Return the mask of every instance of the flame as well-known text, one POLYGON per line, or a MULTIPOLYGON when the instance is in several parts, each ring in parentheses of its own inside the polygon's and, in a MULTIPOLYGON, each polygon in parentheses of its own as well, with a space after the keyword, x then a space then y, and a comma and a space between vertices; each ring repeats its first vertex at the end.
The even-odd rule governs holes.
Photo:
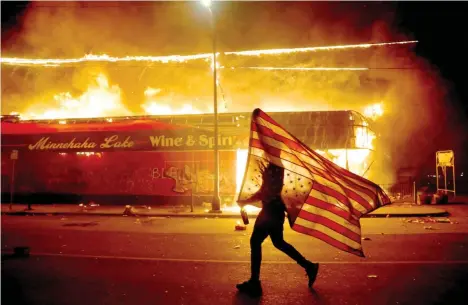
POLYGON ((154 115, 160 115, 183 114, 199 114, 203 112, 195 108, 190 104, 185 103, 179 108, 172 106, 168 102, 163 100, 163 98, 158 98, 157 95, 161 93, 161 89, 159 89, 148 87, 144 92, 146 100, 142 107, 147 114, 154 115))
MULTIPOLYGON (((44 100, 32 106, 21 116, 21 119, 54 119, 77 118, 85 118, 102 117, 130 113, 121 102, 121 92, 119 87, 115 85, 110 86, 107 77, 103 74, 99 74, 95 80, 96 82, 88 87, 87 91, 80 96, 75 98, 68 92, 58 94, 53 97, 54 101, 57 107, 53 108, 46 108, 41 105, 46 104, 44 100)), ((66 124, 66 120, 60 120, 59 124, 66 124)))
MULTIPOLYGON (((186 55, 152 56, 135 56, 115 57, 104 54, 100 55, 88 54, 80 58, 59 59, 55 58, 43 59, 37 59, 10 57, 6 57, 0 58, 0 63, 12 65, 24 65, 47 66, 55 67, 61 65, 89 62, 131 62, 129 61, 160 63, 183 63, 194 60, 207 60, 214 56, 210 53, 200 53, 202 54, 186 55)), ((256 50, 225 52, 224 55, 251 56, 272 55, 276 55, 308 52, 327 51, 351 49, 365 49, 374 47, 398 45, 411 44, 417 43, 419 41, 398 41, 396 42, 372 43, 315 47, 295 48, 256 50)))
POLYGON ((246 69, 257 70, 274 71, 278 70, 279 71, 366 71, 370 69, 366 67, 231 67, 230 69, 234 70, 235 69, 246 69))
POLYGON ((383 115, 384 112, 383 107, 383 103, 378 103, 367 106, 365 109, 364 107, 364 115, 367 117, 373 119, 371 120, 375 120, 383 115))
MULTIPOLYGON (((236 203, 235 205, 229 206, 224 206, 220 209, 224 212, 240 213, 241 209, 240 208, 236 203)), ((253 215, 257 215, 258 213, 261 209, 257 207, 249 205, 248 205, 244 207, 244 209, 248 214, 253 215)))

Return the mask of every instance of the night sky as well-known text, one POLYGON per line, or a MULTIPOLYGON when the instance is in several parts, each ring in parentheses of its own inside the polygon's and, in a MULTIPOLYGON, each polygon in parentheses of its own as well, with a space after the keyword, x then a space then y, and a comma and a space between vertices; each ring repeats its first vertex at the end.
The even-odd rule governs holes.
MULTIPOLYGON (((459 169, 468 171, 467 153, 468 149, 468 109, 467 66, 468 43, 465 38, 466 13, 468 12, 468 2, 377 2, 367 2, 316 4, 315 7, 326 7, 327 11, 323 14, 315 14, 313 18, 341 18, 346 19, 348 14, 354 14, 365 9, 369 20, 373 19, 373 9, 380 18, 385 18, 385 11, 388 10, 392 26, 406 35, 419 41, 415 49, 416 53, 426 59, 442 76, 448 88, 448 99, 455 109, 450 118, 444 121, 445 125, 434 134, 427 135, 435 144, 437 149, 449 149, 456 146, 456 158, 459 169)), ((2 2, 1 20, 2 24, 2 48, 3 56, 8 56, 8 46, 15 42, 15 33, 20 30, 19 17, 25 10, 28 2, 2 2)), ((291 40, 286 43, 280 40, 270 41, 263 36, 262 44, 255 44, 255 41, 246 39, 242 43, 238 41, 230 41, 229 35, 224 35, 221 39, 221 44, 232 49, 256 49, 262 47, 274 47, 278 48, 304 46, 291 40)), ((222 24, 224 20, 239 20, 250 15, 254 15, 267 4, 263 3, 248 7, 240 3, 235 3, 228 12, 221 12, 219 20, 222 24)), ((296 5, 308 5, 299 3, 284 2, 278 5, 286 10, 290 7, 296 5)), ((196 53, 201 49, 189 49, 185 45, 178 53, 196 53)), ((357 41, 351 37, 348 41, 341 36, 338 42, 364 43, 369 41, 357 41)), ((335 44, 332 37, 321 37, 321 43, 335 44)), ((433 165, 434 155, 430 154, 425 163, 433 165)), ((88 50, 99 52, 99 46, 90 46, 88 50)), ((362 25, 364 33, 367 22, 363 17, 362 25)), ((168 47, 162 54, 170 54, 168 47)), ((138 5, 153 5, 150 3, 142 4, 138 5)), ((83 3, 83 11, 87 8, 83 3)), ((355 22, 352 26, 359 27, 355 22)), ((177 45, 174 50, 177 54, 177 45)))

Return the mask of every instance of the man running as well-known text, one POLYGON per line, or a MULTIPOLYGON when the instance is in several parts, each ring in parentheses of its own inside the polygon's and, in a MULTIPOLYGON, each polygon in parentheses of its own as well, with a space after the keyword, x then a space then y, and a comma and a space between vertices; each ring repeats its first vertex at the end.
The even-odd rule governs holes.
POLYGON ((291 245, 284 240, 283 235, 283 229, 285 218, 286 207, 281 197, 281 192, 283 187, 284 169, 269 162, 267 167, 263 169, 262 175, 263 181, 259 191, 250 198, 245 200, 239 201, 240 204, 247 204, 258 201, 262 201, 262 208, 256 220, 250 241, 251 253, 251 278, 247 281, 236 286, 238 290, 253 297, 258 297, 262 295, 262 289, 260 279, 260 271, 262 256, 262 243, 269 235, 274 246, 296 261, 300 266, 304 268, 308 277, 308 287, 312 286, 317 276, 319 264, 310 262, 304 257, 291 245))

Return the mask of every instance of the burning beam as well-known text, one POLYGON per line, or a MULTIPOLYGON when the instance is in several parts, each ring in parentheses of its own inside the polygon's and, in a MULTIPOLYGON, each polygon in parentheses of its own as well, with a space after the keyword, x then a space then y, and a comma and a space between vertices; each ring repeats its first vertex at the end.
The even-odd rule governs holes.
POLYGON ((417 43, 419 41, 401 41, 397 42, 377 43, 365 44, 361 44, 341 45, 333 46, 311 47, 300 48, 280 49, 275 49, 257 50, 234 52, 226 52, 225 55, 253 56, 266 55, 276 55, 294 53, 307 52, 328 51, 350 49, 365 49, 373 47, 384 46, 398 45, 411 44, 417 43))
MULTIPOLYGON (((200 53, 202 54, 188 55, 150 56, 135 56, 115 57, 104 54, 98 55, 88 54, 81 58, 59 59, 55 58, 45 59, 34 59, 11 57, 0 58, 0 63, 4 64, 13 65, 40 66, 46 67, 87 62, 135 62, 172 63, 182 63, 194 60, 208 60, 212 57, 212 53, 200 53)), ((331 51, 335 50, 356 49, 365 49, 373 47, 410 44, 418 43, 416 41, 401 41, 397 42, 378 43, 368 44, 358 44, 331 46, 313 47, 300 48, 280 49, 255 50, 231 52, 225 52, 224 55, 250 56, 271 55, 277 55, 304 52, 331 51)))
POLYGON ((273 71, 277 70, 288 71, 366 71, 370 69, 366 67, 233 67, 230 69, 247 69, 258 70, 273 71))

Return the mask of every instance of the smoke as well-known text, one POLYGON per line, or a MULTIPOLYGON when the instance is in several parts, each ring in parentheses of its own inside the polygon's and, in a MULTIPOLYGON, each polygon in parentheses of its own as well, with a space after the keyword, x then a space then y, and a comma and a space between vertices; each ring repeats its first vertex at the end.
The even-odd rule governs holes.
MULTIPOLYGON (((452 111, 446 102, 446 86, 440 78, 436 69, 406 46, 397 46, 360 50, 326 51, 289 55, 256 57, 220 56, 220 63, 226 67, 271 66, 295 66, 372 67, 371 71, 361 72, 326 71, 312 72, 260 71, 244 69, 222 69, 220 75, 221 92, 221 111, 251 111, 254 106, 266 111, 309 110, 337 110, 350 109, 362 112, 364 107, 375 102, 383 102, 385 114, 374 127, 380 136, 377 149, 382 152, 376 170, 383 172, 379 180, 392 180, 385 167, 420 166, 432 150, 423 149, 430 145, 427 135, 438 132, 452 111)), ((211 36, 208 10, 195 2, 32 2, 18 24, 2 43, 3 56, 43 58, 66 57, 80 57, 88 53, 118 56, 145 55, 191 54, 211 51, 211 36)), ((215 11, 219 51, 348 44, 353 43, 382 42, 417 38, 408 36, 395 27, 396 21, 392 3, 304 2, 246 2, 218 2, 215 11)), ((146 66, 140 63, 112 64, 87 64, 64 68, 22 68, 2 67, 2 113, 21 112, 33 103, 44 103, 60 91, 82 94, 91 80, 98 72, 107 75, 111 83, 121 87, 123 104, 135 114, 143 112, 144 92, 147 87, 158 88, 161 101, 174 107, 189 104, 202 111, 211 111, 212 78, 208 63, 201 61, 196 63, 146 66)))

